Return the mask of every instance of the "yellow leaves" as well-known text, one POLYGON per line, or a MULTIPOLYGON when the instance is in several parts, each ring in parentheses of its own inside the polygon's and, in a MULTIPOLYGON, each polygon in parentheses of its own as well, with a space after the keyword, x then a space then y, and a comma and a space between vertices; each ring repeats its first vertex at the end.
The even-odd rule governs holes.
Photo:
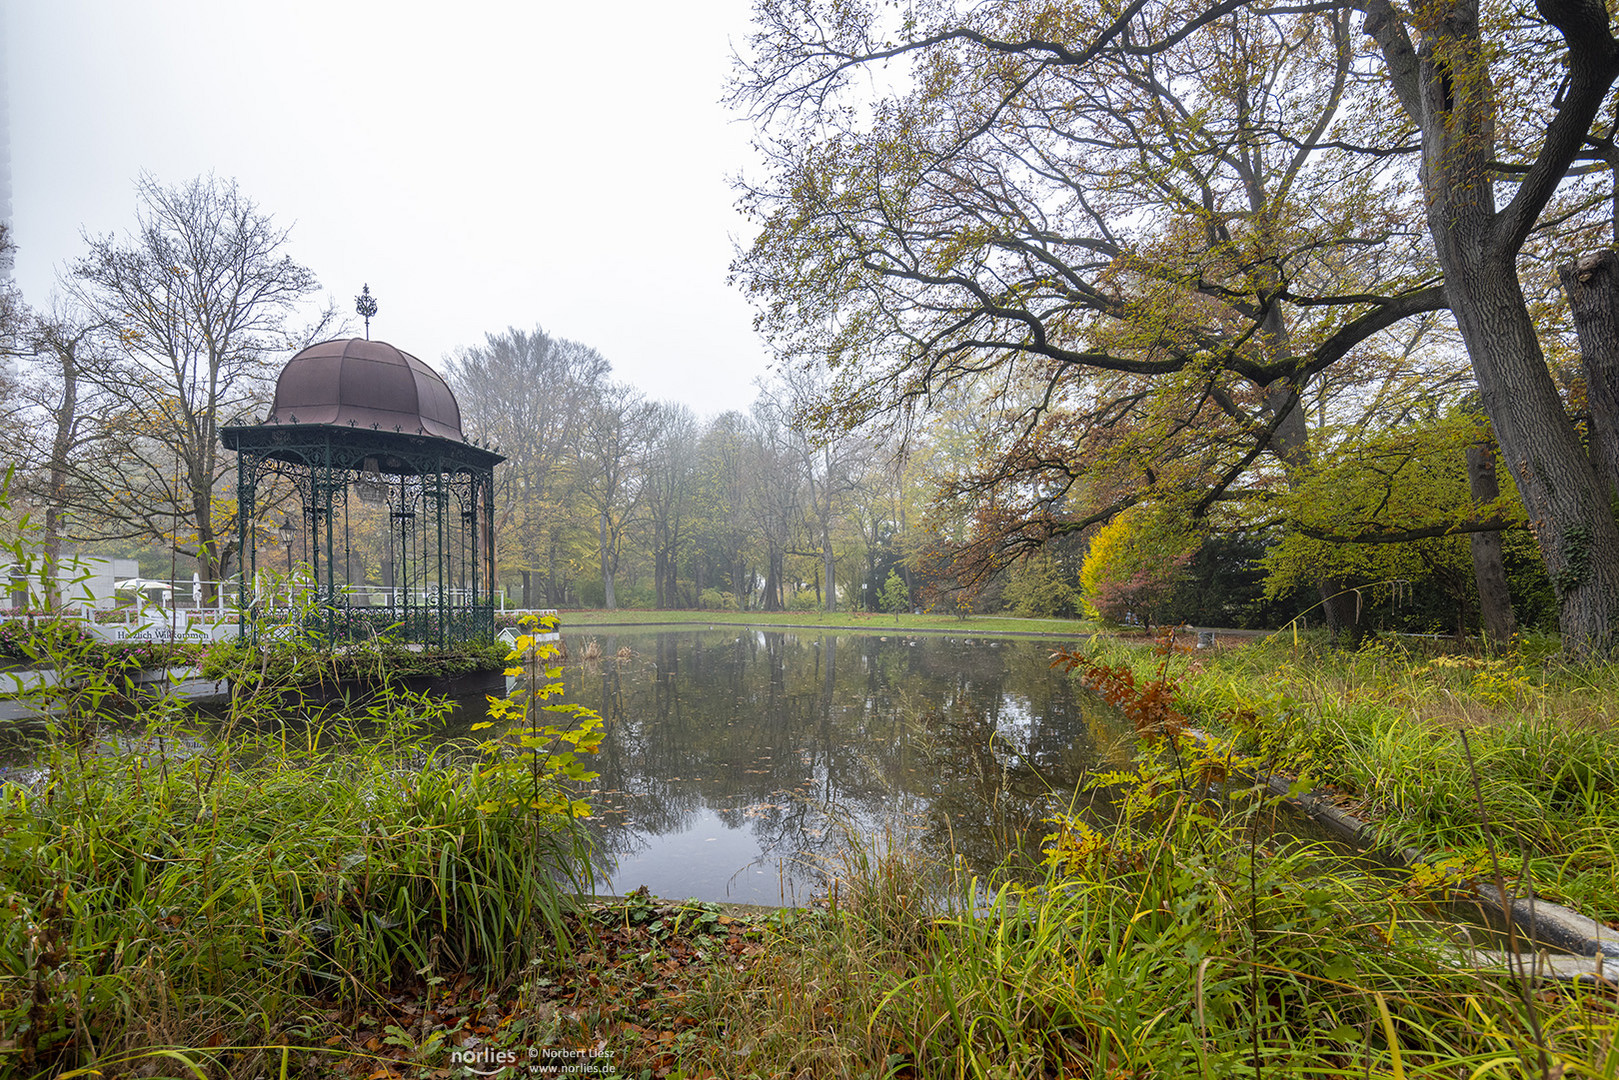
MULTIPOLYGON (((541 663, 559 654, 556 644, 537 640, 533 633, 519 634, 507 659, 516 663, 506 669, 506 675, 529 680, 507 697, 487 697, 489 721, 474 725, 473 731, 493 726, 495 721, 507 721, 508 729, 480 747, 492 761, 479 776, 495 790, 495 795, 480 804, 480 813, 496 813, 513 811, 571 817, 589 816, 589 803, 571 796, 572 785, 588 782, 599 775, 580 764, 577 754, 597 752, 603 740, 602 717, 583 706, 548 701, 564 694, 561 666, 541 663), (556 722, 543 723, 538 714, 544 712, 557 718, 556 722)), ((556 619, 528 616, 522 622, 526 630, 555 630, 556 619)))
POLYGON ((519 635, 514 639, 513 647, 506 657, 507 661, 522 660, 528 658, 544 660, 560 654, 560 648, 554 643, 540 641, 531 635, 519 635))
POLYGON ((1150 623, 1152 610, 1183 573, 1186 564, 1197 549, 1202 539, 1173 507, 1140 504, 1123 511, 1094 535, 1080 572, 1082 601, 1090 615, 1118 622, 1131 615, 1150 623))

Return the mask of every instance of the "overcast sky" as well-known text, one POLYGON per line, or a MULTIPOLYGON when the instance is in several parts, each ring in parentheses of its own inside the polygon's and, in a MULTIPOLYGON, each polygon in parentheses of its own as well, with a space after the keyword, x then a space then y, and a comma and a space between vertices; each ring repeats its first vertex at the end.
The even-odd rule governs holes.
POLYGON ((749 235, 728 179, 750 165, 749 129, 719 103, 732 49, 748 32, 749 0, 632 0, 599 7, 551 0, 463 0, 457 4, 202 0, 2 0, 7 22, 15 278, 29 303, 45 306, 58 273, 83 250, 82 233, 121 232, 134 223, 134 181, 143 171, 171 184, 210 172, 232 179, 280 224, 292 226, 289 254, 311 268, 347 314, 365 282, 381 305, 371 332, 439 368, 446 354, 507 326, 534 327, 597 347, 618 376, 655 398, 684 401, 701 415, 749 405, 767 360, 744 299, 724 281, 735 243, 749 235))

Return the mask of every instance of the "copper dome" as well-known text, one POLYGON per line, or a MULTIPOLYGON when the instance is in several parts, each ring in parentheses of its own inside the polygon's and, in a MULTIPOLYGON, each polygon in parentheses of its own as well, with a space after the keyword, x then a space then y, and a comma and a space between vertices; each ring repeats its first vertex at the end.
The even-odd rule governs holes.
POLYGON ((266 424, 325 424, 407 434, 424 434, 464 442, 458 404, 443 378, 417 358, 384 342, 354 338, 321 342, 297 353, 282 370, 266 424))

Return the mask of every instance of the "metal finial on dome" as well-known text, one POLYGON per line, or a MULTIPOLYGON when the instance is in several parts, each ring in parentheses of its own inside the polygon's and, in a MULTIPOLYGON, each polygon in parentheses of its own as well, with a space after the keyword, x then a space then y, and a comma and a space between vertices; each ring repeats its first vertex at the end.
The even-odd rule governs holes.
POLYGON ((365 331, 366 339, 369 340, 369 321, 378 311, 377 301, 370 295, 368 283, 364 283, 361 294, 355 298, 356 306, 356 312, 362 316, 365 321, 365 331))

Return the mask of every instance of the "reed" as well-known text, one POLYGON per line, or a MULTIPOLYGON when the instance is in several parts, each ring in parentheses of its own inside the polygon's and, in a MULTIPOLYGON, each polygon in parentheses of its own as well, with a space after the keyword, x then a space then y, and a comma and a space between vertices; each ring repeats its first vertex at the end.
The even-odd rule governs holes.
MULTIPOLYGON (((340 719, 305 721, 289 716, 284 682, 265 668, 213 723, 160 703, 120 718, 83 684, 49 693, 73 696, 49 724, 32 777, 0 788, 0 1075, 47 1075, 121 1060, 152 1047, 201 1048, 213 1071, 263 1073, 262 1048, 297 1041, 292 1031, 314 996, 358 1010, 375 990, 412 973, 473 971, 499 981, 545 951, 565 947, 564 914, 589 886, 588 840, 567 797, 556 811, 558 776, 547 764, 555 748, 524 728, 525 743, 443 744, 429 740, 446 706, 436 700, 391 688, 340 719), (205 1047, 261 1047, 210 1056, 205 1047)), ((52 654, 62 671, 94 673, 44 626, 33 647, 52 654)))
POLYGON ((1481 968, 1435 931, 1433 913, 1341 853, 1275 836, 1267 825, 1275 802, 1254 787, 1213 800, 1177 782, 1173 764, 1164 763, 1144 782, 1153 792, 1105 832, 1066 818, 1055 821, 1043 876, 958 877, 901 849, 850 847, 824 909, 778 922, 760 962, 741 972, 719 966, 706 981, 698 1009, 705 1023, 678 1063, 690 1075, 855 1077, 1243 1076, 1545 1076, 1552 1067, 1616 1076, 1615 1020, 1607 994, 1584 988, 1540 989, 1540 1030, 1526 1021, 1520 999, 1503 973, 1481 968))
MULTIPOLYGON (((1567 665, 1534 640, 1517 651, 1487 655, 1460 652, 1449 642, 1377 640, 1358 651, 1335 650, 1319 637, 1282 635, 1252 645, 1209 652, 1174 650, 1168 658, 1176 705, 1201 729, 1233 737, 1249 753, 1275 756, 1284 771, 1333 788, 1349 809, 1373 823, 1383 844, 1415 847, 1465 863, 1478 863, 1485 856, 1485 820, 1494 820, 1507 836, 1499 854, 1510 877, 1526 877, 1538 894, 1610 921, 1619 915, 1619 664, 1567 665), (1472 773, 1459 732, 1472 739, 1482 799, 1475 799, 1472 773)), ((1145 674, 1158 672, 1165 659, 1111 639, 1095 639, 1091 655, 1145 674)))

